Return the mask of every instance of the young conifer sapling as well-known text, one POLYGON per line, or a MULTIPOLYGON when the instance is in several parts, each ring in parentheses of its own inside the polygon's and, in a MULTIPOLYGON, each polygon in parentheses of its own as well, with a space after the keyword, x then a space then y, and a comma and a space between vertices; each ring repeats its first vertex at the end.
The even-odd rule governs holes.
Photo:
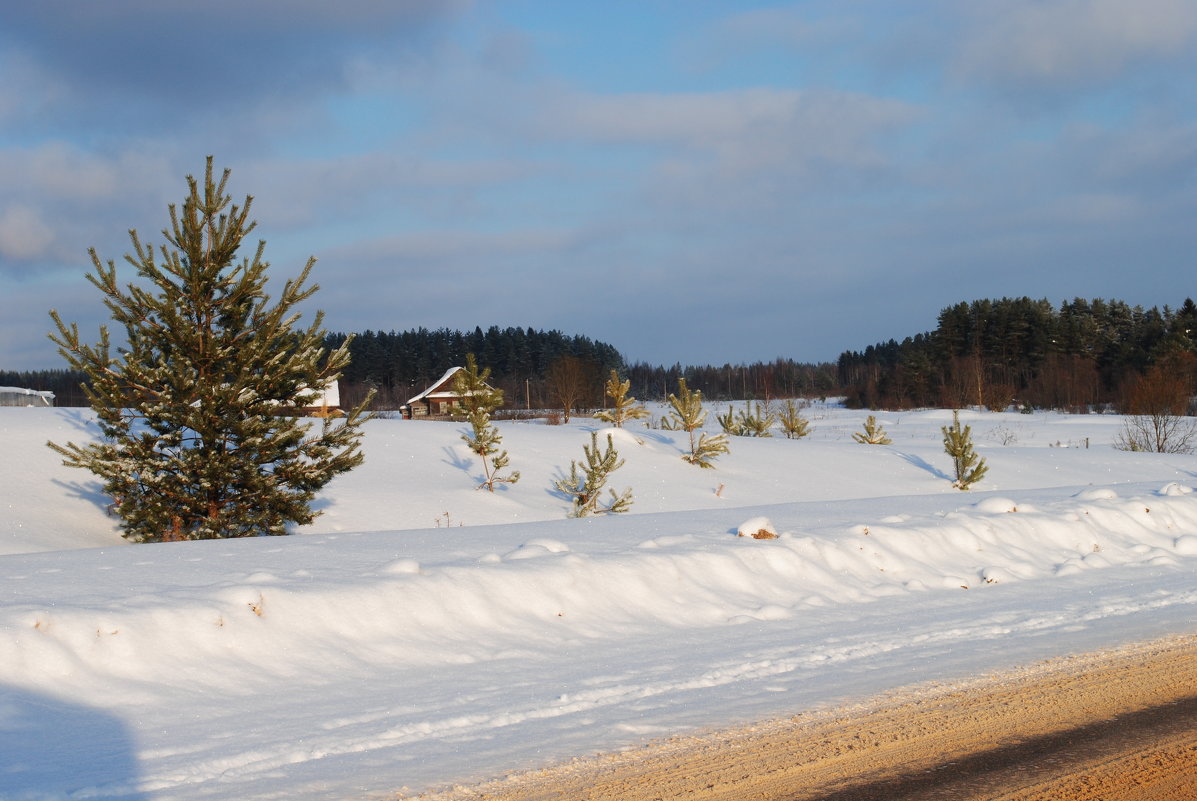
POLYGON ((988 470, 985 460, 976 455, 971 436, 971 426, 962 426, 959 420, 958 411, 953 411, 953 425, 949 427, 941 427, 945 451, 952 459, 956 478, 952 485, 965 491, 982 479, 988 470))
POLYGON ((742 410, 734 410, 730 405, 725 415, 716 415, 724 433, 734 436, 751 437, 772 437, 770 429, 776 421, 776 417, 765 404, 748 402, 742 410))
POLYGON ((616 370, 611 370, 609 378, 605 385, 605 396, 611 398, 612 402, 611 408, 595 412, 594 417, 618 428, 623 426, 624 422, 648 417, 650 413, 644 406, 636 403, 636 399, 628 395, 631 384, 630 380, 620 381, 616 370))
POLYGON ((601 494, 612 472, 625 464, 614 447, 611 434, 607 435, 606 449, 601 454, 597 442, 597 432, 591 432, 591 442, 589 446, 583 445, 585 460, 581 465, 576 461, 571 461, 569 477, 555 481, 556 488, 573 499, 571 516, 579 518, 595 514, 614 514, 628 511, 632 502, 632 490, 628 488, 617 494, 614 489, 609 489, 610 499, 605 507, 600 505, 601 494))
POLYGON ((486 381, 490 374, 490 368, 479 369, 473 353, 467 354, 466 367, 454 373, 454 388, 460 399, 461 406, 453 408, 454 415, 465 419, 471 428, 460 436, 473 452, 479 456, 484 470, 484 479, 477 488, 494 492, 495 483, 517 483, 521 473, 514 471, 505 477, 499 474, 510 462, 507 452, 499 447, 502 439, 497 427, 491 422, 490 414, 503 403, 503 392, 488 385, 486 381))
POLYGON ((799 405, 791 398, 787 398, 785 404, 777 417, 782 431, 787 439, 799 439, 808 435, 810 431, 810 421, 801 415, 799 405))
POLYGON ((855 441, 862 444, 879 445, 886 445, 891 444, 892 440, 887 436, 883 426, 878 423, 874 415, 869 415, 866 420, 863 427, 863 432, 857 432, 852 435, 855 441))
POLYGON ((721 434, 712 436, 700 431, 706 420, 706 413, 703 408, 701 391, 688 389, 684 378, 679 377, 678 381, 679 389, 678 393, 669 395, 668 400, 671 407, 667 418, 662 420, 662 427, 671 430, 686 431, 689 435, 690 450, 681 457, 685 460, 702 468, 713 468, 716 456, 728 453, 727 434, 721 434))

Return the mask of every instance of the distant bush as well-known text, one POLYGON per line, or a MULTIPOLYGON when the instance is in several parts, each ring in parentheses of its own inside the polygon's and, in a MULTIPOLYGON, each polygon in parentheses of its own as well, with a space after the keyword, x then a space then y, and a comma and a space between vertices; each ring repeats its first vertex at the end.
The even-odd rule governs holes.
POLYGON ((1129 451, 1190 454, 1197 443, 1197 422, 1185 415, 1189 401, 1189 382, 1184 379, 1183 371, 1156 366, 1135 380, 1129 391, 1126 406, 1130 415, 1124 422, 1123 428, 1114 441, 1114 448, 1129 451))

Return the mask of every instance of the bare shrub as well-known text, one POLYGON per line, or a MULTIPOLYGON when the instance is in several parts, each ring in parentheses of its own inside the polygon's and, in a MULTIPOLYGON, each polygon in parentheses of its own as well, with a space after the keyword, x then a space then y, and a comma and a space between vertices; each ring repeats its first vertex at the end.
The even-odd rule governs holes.
POLYGON ((1126 398, 1126 410, 1130 415, 1124 422, 1123 428, 1114 441, 1114 448, 1129 451, 1190 454, 1197 445, 1197 421, 1185 415, 1189 400, 1189 384, 1182 371, 1170 369, 1158 364, 1132 382, 1126 398))

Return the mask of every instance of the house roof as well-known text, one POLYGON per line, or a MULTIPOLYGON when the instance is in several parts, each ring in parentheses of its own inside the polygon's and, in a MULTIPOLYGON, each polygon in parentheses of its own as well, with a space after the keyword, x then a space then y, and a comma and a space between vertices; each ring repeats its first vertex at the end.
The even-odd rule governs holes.
POLYGON ((48 404, 55 398, 55 393, 48 391, 41 391, 18 387, 0 387, 0 394, 13 395, 19 395, 36 397, 48 404))
POLYGON ((457 366, 451 368, 439 379, 422 392, 408 400, 405 405, 410 405, 428 397, 449 396, 456 396, 456 392, 451 392, 443 391, 443 385, 457 372, 464 368, 457 366))
MULTIPOLYGON (((311 400, 305 407, 319 407, 326 406, 329 408, 336 408, 340 406, 339 387, 339 381, 334 379, 325 384, 321 389, 315 391, 311 400)), ((305 386, 300 388, 300 393, 306 394, 314 393, 305 386)))

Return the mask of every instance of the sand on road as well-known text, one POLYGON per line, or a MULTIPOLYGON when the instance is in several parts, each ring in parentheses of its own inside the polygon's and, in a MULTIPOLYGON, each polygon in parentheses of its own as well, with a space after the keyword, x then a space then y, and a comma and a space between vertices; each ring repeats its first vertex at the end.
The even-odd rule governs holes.
POLYGON ((965 682, 910 687, 854 705, 723 731, 671 738, 632 751, 586 758, 477 785, 421 795, 422 801, 790 801, 928 801, 941 798, 956 801, 1112 801, 1191 801, 1197 794, 1197 637, 1177 637, 1053 660, 965 682))

